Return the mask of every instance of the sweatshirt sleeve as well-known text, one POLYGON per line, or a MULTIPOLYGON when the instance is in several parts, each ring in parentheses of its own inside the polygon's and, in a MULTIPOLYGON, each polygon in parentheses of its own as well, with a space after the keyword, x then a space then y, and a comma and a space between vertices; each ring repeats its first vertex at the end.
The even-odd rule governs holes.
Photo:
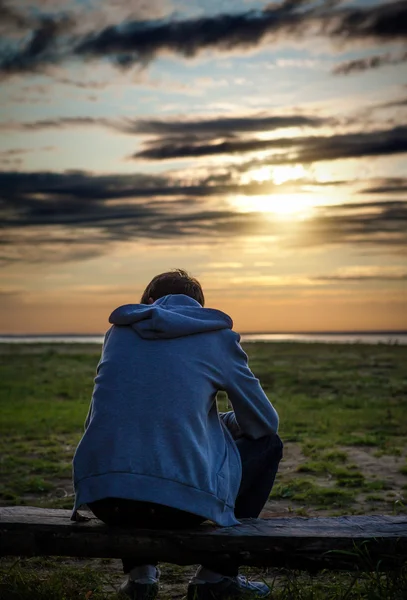
MULTIPOLYGON (((111 332, 112 328, 112 326, 106 333, 104 339, 102 347, 101 357, 98 363, 96 370, 96 375, 99 371, 99 369, 103 356, 104 349, 111 332)), ((92 414, 93 406, 93 395, 92 397, 87 414, 84 425, 84 430, 86 431, 89 426, 92 414)))
POLYGON ((233 410, 226 412, 219 412, 219 416, 221 420, 230 432, 234 440, 239 439, 243 435, 238 423, 237 424, 236 416, 233 410))
MULTIPOLYGON (((237 336, 233 342, 227 379, 224 386, 234 410, 234 419, 243 436, 254 439, 277 432, 279 421, 278 415, 262 388, 259 381, 253 374, 248 365, 248 359, 239 342, 241 337, 237 336)), ((231 419, 229 416, 226 420, 231 419)))
POLYGON ((92 412, 93 404, 93 398, 90 403, 90 404, 87 415, 85 420, 84 427, 85 432, 89 426, 92 412))

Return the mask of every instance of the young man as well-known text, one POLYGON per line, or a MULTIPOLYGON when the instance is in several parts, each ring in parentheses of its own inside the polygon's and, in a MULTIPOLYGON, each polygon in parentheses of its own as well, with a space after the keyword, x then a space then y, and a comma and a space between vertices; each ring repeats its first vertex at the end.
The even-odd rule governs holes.
MULTIPOLYGON (((278 416, 249 367, 229 316, 218 310, 204 308, 204 296, 199 282, 180 269, 156 276, 147 287, 139 304, 119 307, 110 316, 111 327, 106 335, 84 433, 74 456, 75 512, 83 504, 87 504, 96 516, 110 525, 168 528, 197 526, 208 519, 226 527, 237 524, 239 518, 258 517, 270 493, 282 454, 282 443, 277 434, 278 416), (234 411, 218 414, 215 394, 220 390, 226 390, 234 411)), ((250 582, 239 575, 236 564, 201 565, 188 587, 188 600, 215 600, 269 597, 269 589, 264 583, 250 582)), ((133 599, 156 599, 158 592, 159 571, 153 558, 147 556, 141 560, 123 560, 124 571, 128 576, 120 591, 133 599)))

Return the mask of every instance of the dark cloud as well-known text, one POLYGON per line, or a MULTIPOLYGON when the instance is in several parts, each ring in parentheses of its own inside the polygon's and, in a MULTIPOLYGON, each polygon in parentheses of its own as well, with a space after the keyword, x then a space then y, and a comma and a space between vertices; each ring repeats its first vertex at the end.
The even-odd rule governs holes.
POLYGON ((341 63, 332 70, 335 75, 346 75, 379 68, 383 66, 396 65, 403 63, 407 61, 407 51, 399 54, 388 54, 377 55, 341 63))
POLYGON ((111 26, 81 42, 75 49, 76 54, 92 57, 99 56, 110 56, 124 67, 139 62, 147 62, 163 51, 170 51, 190 58, 205 49, 228 50, 257 46, 266 37, 281 34, 287 36, 304 36, 312 27, 318 33, 345 40, 361 40, 372 39, 386 41, 393 41, 407 38, 407 1, 396 1, 377 6, 336 8, 331 5, 320 6, 313 2, 284 2, 279 5, 272 5, 262 12, 254 11, 238 14, 196 18, 185 21, 165 22, 138 22, 128 23, 123 26, 111 26))
POLYGON ((301 238, 300 243, 305 246, 338 245, 349 244, 354 247, 361 246, 368 246, 390 250, 394 248, 400 253, 405 253, 407 246, 407 201, 382 201, 370 203, 366 202, 322 207, 315 219, 310 220, 304 234, 301 238))
POLYGON ((213 243, 241 235, 262 236, 267 235, 282 236, 282 245, 301 246, 343 244, 404 249, 407 241, 407 201, 392 201, 364 202, 317 209, 314 217, 302 222, 300 235, 296 234, 295 239, 281 229, 281 223, 270 214, 251 212, 237 212, 225 202, 205 202, 192 193, 200 188, 178 186, 179 195, 175 194, 176 187, 171 188, 163 177, 142 175, 130 176, 119 175, 95 176, 83 172, 49 173, 0 173, 0 214, 3 226, 1 247, 4 260, 39 260, 44 258, 41 248, 52 254, 55 246, 55 260, 76 260, 108 252, 110 243, 141 240, 154 242, 160 240, 175 241, 185 239, 194 244, 213 243), (188 195, 180 195, 183 188, 188 195), (140 195, 133 193, 138 189, 140 195))
POLYGON ((13 31, 24 31, 35 26, 35 21, 33 17, 12 5, 11 2, 7 2, 6 0, 0 0, 0 31, 4 33, 11 29, 13 31))
POLYGON ((43 119, 35 121, 29 122, 6 121, 0 122, 0 131, 14 130, 21 131, 38 131, 46 129, 58 129, 74 127, 97 126, 102 126, 111 127, 113 122, 109 119, 89 117, 60 117, 62 118, 43 119))
POLYGON ((373 107, 375 109, 382 109, 391 108, 406 107, 407 105, 407 97, 404 98, 396 99, 383 103, 378 104, 373 107))
POLYGON ((393 42, 397 40, 405 40, 407 33, 407 2, 404 0, 399 0, 394 2, 386 0, 386 1, 378 5, 363 7, 346 7, 337 11, 328 16, 324 20, 325 27, 327 27, 329 34, 334 37, 339 37, 344 40, 353 39, 374 39, 378 41, 384 41, 393 42))
POLYGON ((244 139, 228 140, 220 142, 186 144, 181 142, 168 144, 159 140, 143 150, 133 155, 134 159, 159 160, 186 158, 192 158, 205 156, 242 153, 268 150, 276 152, 271 156, 264 159, 264 164, 311 163, 316 161, 398 154, 407 152, 407 126, 401 126, 386 130, 382 130, 364 133, 357 133, 335 134, 331 136, 309 136, 266 140, 256 139, 244 139))
POLYGON ((397 194, 407 192, 407 178, 403 178, 386 178, 379 180, 376 184, 369 187, 361 190, 360 193, 365 194, 397 194))
POLYGON ((127 134, 151 134, 155 135, 176 136, 168 139, 185 139, 186 135, 190 141, 195 134, 197 141, 203 136, 222 135, 232 135, 236 132, 267 131, 293 127, 311 126, 316 127, 328 124, 333 121, 312 116, 302 115, 263 116, 215 117, 211 119, 187 120, 181 121, 135 120, 127 118, 121 120, 98 117, 65 117, 50 119, 45 119, 29 122, 0 122, 0 130, 36 131, 46 129, 55 129, 68 127, 99 126, 106 127, 127 134))
POLYGON ((64 56, 66 51, 64 47, 64 35, 72 31, 75 24, 74 19, 70 16, 64 15, 48 16, 38 16, 38 23, 26 42, 16 51, 13 46, 0 48, 0 73, 4 76, 18 73, 33 72, 41 71, 46 67, 60 62, 64 56))
POLYGON ((160 135, 169 135, 182 136, 194 134, 220 134, 240 132, 263 131, 268 131, 283 128, 308 126, 315 127, 321 126, 329 122, 329 120, 311 116, 303 115, 265 116, 236 117, 218 117, 207 119, 176 121, 146 120, 137 120, 133 121, 128 119, 117 127, 119 130, 129 133, 160 135))
POLYGON ((282 138, 277 140, 243 139, 228 140, 220 142, 215 141, 200 143, 191 143, 187 138, 186 143, 178 139, 177 143, 173 139, 169 143, 167 139, 150 142, 147 146, 147 148, 133 155, 134 159, 157 160, 168 160, 182 158, 193 158, 205 156, 241 153, 263 150, 269 150, 274 148, 281 149, 294 146, 292 138, 282 138))
POLYGON ((351 272, 347 274, 346 272, 332 275, 325 275, 312 278, 317 281, 332 282, 355 282, 378 281, 403 281, 407 280, 407 269, 403 270, 393 270, 379 269, 378 268, 376 273, 374 268, 371 272, 357 272, 353 273, 351 272))
POLYGON ((405 40, 407 33, 407 0, 400 0, 372 6, 350 6, 338 7, 336 2, 300 2, 288 1, 272 5, 262 11, 253 10, 238 14, 224 14, 198 17, 182 20, 125 20, 117 25, 111 25, 86 34, 72 33, 72 24, 77 18, 70 19, 63 15, 39 16, 30 38, 22 47, 13 45, 0 53, 0 72, 4 75, 39 70, 69 59, 86 59, 109 58, 120 67, 147 63, 162 53, 170 52, 188 58, 193 57, 205 50, 226 51, 244 50, 265 43, 272 43, 284 38, 300 39, 311 33, 346 42, 371 40, 384 43, 405 40))
MULTIPOLYGON (((48 173, 49 172, 27 173, 0 172, 0 188, 5 196, 19 197, 24 201, 39 194, 44 198, 44 205, 53 206, 53 203, 72 199, 84 204, 91 202, 104 202, 110 200, 126 199, 156 200, 168 198, 178 198, 178 204, 183 199, 185 205, 189 199, 196 204, 200 198, 223 197, 234 194, 254 195, 269 194, 278 188, 279 192, 293 190, 293 182, 277 185, 272 182, 254 182, 244 185, 234 183, 231 174, 217 176, 213 175, 199 181, 194 185, 185 185, 182 181, 177 182, 166 177, 140 174, 134 175, 117 175, 93 176, 84 172, 48 173)), ((300 182, 296 181, 295 185, 297 190, 300 182)))
POLYGON ((295 25, 302 17, 294 12, 296 6, 287 6, 261 12, 253 11, 240 14, 224 14, 177 21, 137 22, 128 23, 123 26, 110 26, 82 41, 75 49, 76 54, 89 57, 108 56, 113 58, 122 66, 128 66, 135 63, 145 63, 153 59, 157 54, 167 51, 189 58, 196 55, 203 50, 213 49, 224 51, 255 46, 262 41, 265 35, 295 25))
MULTIPOLYGON (((182 238, 194 239, 197 244, 231 235, 254 234, 265 227, 258 213, 247 214, 235 212, 232 208, 213 209, 196 200, 174 199, 163 201, 156 197, 150 197, 148 188, 145 197, 135 203, 133 193, 122 190, 123 198, 119 202, 120 194, 114 187, 128 186, 131 178, 118 176, 94 177, 82 173, 50 174, 0 173, 1 205, 1 216, 3 225, 2 248, 2 260, 15 259, 16 254, 24 260, 44 259, 44 254, 40 252, 19 252, 18 247, 22 244, 23 249, 44 244, 46 248, 72 245, 72 252, 58 251, 58 256, 68 256, 77 261, 81 254, 83 245, 87 246, 83 258, 93 255, 96 246, 98 255, 107 251, 108 243, 132 240, 178 240, 182 238), (131 201, 127 201, 126 194, 132 196, 131 201), (26 244, 29 239, 31 246, 26 244)), ((138 184, 147 188, 153 181, 140 175, 138 184)))

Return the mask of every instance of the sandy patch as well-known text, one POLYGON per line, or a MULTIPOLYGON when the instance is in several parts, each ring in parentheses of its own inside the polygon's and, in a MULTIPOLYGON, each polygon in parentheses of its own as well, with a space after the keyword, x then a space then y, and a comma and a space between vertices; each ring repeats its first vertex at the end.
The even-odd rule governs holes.
MULTIPOLYGON (((346 447, 338 447, 348 455, 348 464, 355 464, 368 482, 380 481, 385 482, 387 489, 356 494, 354 506, 348 511, 369 514, 392 514, 396 506, 400 508, 407 503, 407 492, 405 488, 407 484, 407 476, 400 472, 401 467, 405 464, 407 453, 406 447, 400 456, 392 455, 375 456, 377 449, 368 447, 346 447), (372 496, 376 497, 373 501, 372 496)), ((305 516, 323 516, 333 512, 330 508, 316 510, 314 507, 288 499, 277 499, 272 496, 261 513, 261 517, 268 518, 301 514, 305 516)), ((284 449, 284 456, 277 475, 276 482, 295 479, 298 466, 310 460, 302 452, 299 444, 291 443, 286 443, 284 449)), ((312 479, 316 484, 326 487, 330 487, 336 484, 335 480, 332 476, 322 477, 313 475, 312 479)), ((305 473, 300 473, 297 477, 302 477, 305 473)))

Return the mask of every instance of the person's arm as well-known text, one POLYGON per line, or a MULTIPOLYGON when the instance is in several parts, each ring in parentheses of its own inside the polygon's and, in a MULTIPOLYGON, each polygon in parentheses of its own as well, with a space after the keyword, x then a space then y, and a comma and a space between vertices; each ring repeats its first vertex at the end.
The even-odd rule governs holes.
POLYGON ((240 337, 236 334, 230 352, 228 375, 224 386, 234 410, 231 416, 227 416, 225 424, 235 422, 233 428, 242 436, 255 439, 277 432, 279 421, 278 415, 262 388, 259 381, 249 368, 247 356, 240 345, 240 337))
MULTIPOLYGON (((103 358, 103 354, 105 346, 110 335, 112 328, 112 326, 106 333, 104 337, 104 339, 102 347, 101 357, 97 366, 96 373, 96 375, 99 371, 100 364, 103 358)), ((90 423, 92 413, 93 405, 93 397, 92 397, 89 408, 88 413, 85 420, 84 426, 84 430, 86 431, 90 423)))
POLYGON ((243 434, 236 419, 234 411, 230 411, 226 412, 219 412, 219 416, 221 420, 230 432, 234 440, 238 439, 243 436, 243 434))
POLYGON ((87 416, 86 417, 84 425, 84 430, 86 431, 88 427, 90 422, 93 405, 93 399, 91 399, 91 400, 87 416))

